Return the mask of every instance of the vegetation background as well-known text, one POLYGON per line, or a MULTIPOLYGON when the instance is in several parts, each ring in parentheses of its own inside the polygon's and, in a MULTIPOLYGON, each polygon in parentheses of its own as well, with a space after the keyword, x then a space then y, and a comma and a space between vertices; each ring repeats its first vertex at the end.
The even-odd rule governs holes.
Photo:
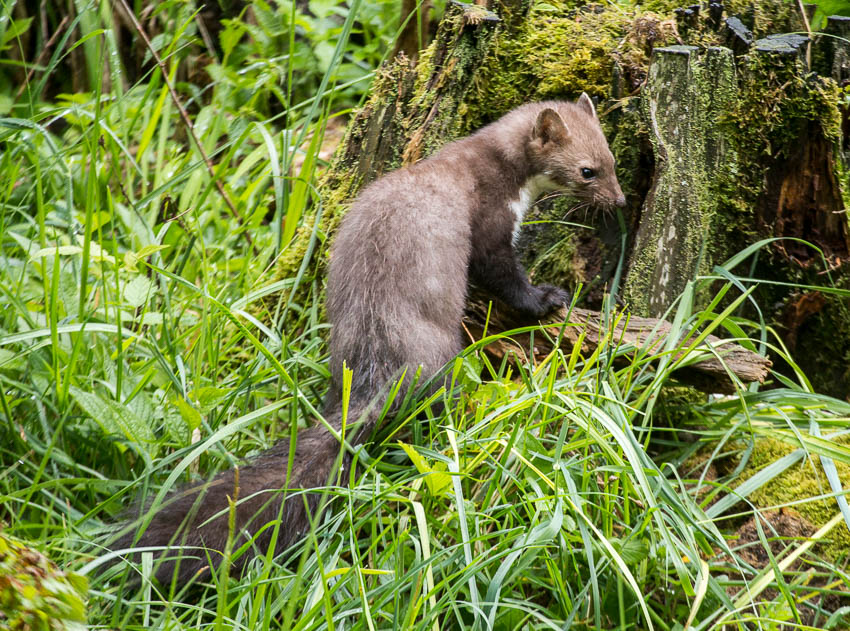
MULTIPOLYGON (((389 420, 370 444, 357 452, 359 466, 348 482, 327 490, 333 501, 305 540, 286 559, 260 558, 244 576, 230 576, 228 560, 201 586, 151 583, 149 554, 134 564, 108 549, 109 533, 135 499, 156 496, 261 452, 315 418, 327 381, 322 269, 329 237, 314 224, 307 250, 292 248, 294 235, 322 210, 330 193, 318 184, 351 110, 361 103, 402 28, 397 1, 219 2, 121 0, 48 2, 0 0, 0 520, 0 628, 47 628, 46 624, 114 628, 564 629, 849 628, 848 523, 846 500, 850 404, 816 393, 771 330, 739 317, 746 294, 731 275, 695 280, 672 311, 674 333, 694 327, 764 342, 791 368, 764 387, 751 386, 734 397, 705 396, 678 386, 671 376, 680 349, 673 342, 659 363, 610 340, 589 356, 556 351, 538 363, 496 364, 476 344, 456 360, 451 388, 389 420), (809 468, 816 482, 810 495, 765 507, 752 498, 793 465, 809 468), (815 501, 828 513, 818 532, 794 508, 815 501), (717 296, 706 309, 694 309, 693 294, 710 286, 717 296), (52 558, 64 574, 24 545, 52 558), (117 557, 114 571, 94 572, 117 557)), ((641 8, 626 0, 616 10, 640 12, 641 8)), ((847 3, 832 3, 821 12, 845 11, 847 3)))

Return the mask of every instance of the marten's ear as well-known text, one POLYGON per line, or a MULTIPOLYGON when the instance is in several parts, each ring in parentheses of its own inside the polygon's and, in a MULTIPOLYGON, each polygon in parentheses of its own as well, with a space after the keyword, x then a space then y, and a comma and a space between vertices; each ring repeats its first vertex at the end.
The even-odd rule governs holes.
POLYGON ((569 132, 565 123, 558 113, 550 108, 542 110, 538 116, 534 127, 533 134, 533 138, 540 138, 544 146, 549 143, 566 144, 569 140, 569 132))
POLYGON ((583 110, 593 118, 597 118, 597 114, 593 103, 591 99, 587 94, 583 92, 576 104, 583 110))

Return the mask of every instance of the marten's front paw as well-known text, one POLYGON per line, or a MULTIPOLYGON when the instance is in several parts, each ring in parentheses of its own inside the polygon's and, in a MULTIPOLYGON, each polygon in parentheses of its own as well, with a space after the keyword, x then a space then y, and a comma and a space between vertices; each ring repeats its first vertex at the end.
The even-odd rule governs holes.
POLYGON ((541 307, 538 316, 541 317, 570 304, 571 298, 571 294, 562 288, 546 284, 536 286, 540 292, 540 303, 541 307))

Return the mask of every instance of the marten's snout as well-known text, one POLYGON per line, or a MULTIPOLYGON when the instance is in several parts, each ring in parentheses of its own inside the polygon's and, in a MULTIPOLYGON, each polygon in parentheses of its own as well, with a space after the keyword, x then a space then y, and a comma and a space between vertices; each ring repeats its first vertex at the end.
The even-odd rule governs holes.
POLYGON ((614 202, 616 206, 621 208, 626 206, 626 199, 625 197, 622 193, 614 202))

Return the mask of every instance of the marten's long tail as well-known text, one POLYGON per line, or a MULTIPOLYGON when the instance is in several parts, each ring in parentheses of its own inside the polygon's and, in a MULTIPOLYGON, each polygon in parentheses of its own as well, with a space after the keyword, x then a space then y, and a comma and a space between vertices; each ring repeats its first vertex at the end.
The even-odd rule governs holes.
MULTIPOLYGON (((250 538, 254 538, 253 546, 232 563, 237 572, 257 553, 265 554, 272 540, 275 521, 280 518, 275 552, 282 551, 302 537, 311 526, 304 500, 312 517, 322 496, 318 493, 304 493, 300 490, 326 486, 336 475, 341 449, 340 441, 321 424, 298 432, 290 479, 286 480, 291 441, 283 440, 238 471, 238 480, 233 469, 220 474, 207 483, 181 489, 169 496, 155 513, 144 532, 137 538, 135 529, 124 535, 111 545, 112 549, 154 546, 168 548, 165 552, 155 553, 155 573, 161 582, 170 582, 176 573, 179 585, 219 564, 229 536, 229 500, 237 496, 232 550, 236 550, 250 538)), ((377 417, 364 405, 360 410, 366 409, 355 431, 347 438, 356 444, 369 435, 377 417)), ((341 426, 341 412, 326 414, 329 424, 338 430, 341 426)), ((342 481, 346 479, 351 456, 341 453, 342 481)), ((142 517, 149 512, 147 508, 142 511, 142 517)), ((349 418, 358 418, 349 413, 349 418)))

